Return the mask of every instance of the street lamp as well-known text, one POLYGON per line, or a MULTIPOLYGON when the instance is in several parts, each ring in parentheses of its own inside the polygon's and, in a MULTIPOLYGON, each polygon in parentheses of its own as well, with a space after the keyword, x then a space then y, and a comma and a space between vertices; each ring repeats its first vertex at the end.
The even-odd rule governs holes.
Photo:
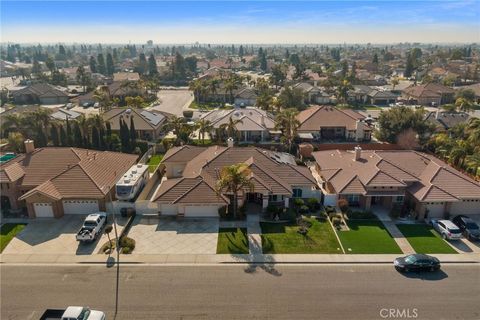
MULTIPOLYGON (((116 272, 116 282, 115 303, 115 312, 114 317, 115 319, 118 311, 119 289, 119 266, 120 268, 119 259, 120 254, 119 256, 120 251, 119 240, 117 230, 117 225, 115 215, 114 205, 113 204, 111 192, 111 188, 108 186, 103 186, 105 187, 101 190, 106 189, 105 193, 108 193, 111 206, 112 206, 112 214, 111 212, 114 229, 116 241, 116 250, 117 254, 116 263, 117 267, 116 272)), ((107 209, 107 207, 105 204, 105 208, 107 209)), ((107 214, 108 216, 108 212, 107 210, 107 214)))

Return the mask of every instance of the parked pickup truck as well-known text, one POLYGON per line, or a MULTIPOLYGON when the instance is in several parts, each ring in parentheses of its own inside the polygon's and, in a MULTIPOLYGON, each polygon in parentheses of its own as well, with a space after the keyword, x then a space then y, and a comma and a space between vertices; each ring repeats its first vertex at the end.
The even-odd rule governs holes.
POLYGON ((106 224, 107 220, 107 216, 105 212, 101 212, 88 215, 85 220, 82 227, 78 232, 76 236, 76 240, 84 242, 90 241, 94 241, 100 234, 101 236, 102 231, 106 224))
POLYGON ((95 310, 91 310, 89 307, 70 306, 66 309, 47 309, 43 314, 39 320, 105 320, 106 316, 104 312, 95 310))

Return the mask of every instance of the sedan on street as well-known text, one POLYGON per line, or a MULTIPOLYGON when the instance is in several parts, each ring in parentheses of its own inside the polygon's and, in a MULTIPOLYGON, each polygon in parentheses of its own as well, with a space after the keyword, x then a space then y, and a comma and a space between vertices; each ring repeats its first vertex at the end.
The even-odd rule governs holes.
POLYGON ((413 254, 403 257, 396 258, 394 261, 394 266, 396 270, 401 272, 418 271, 436 271, 440 269, 440 261, 435 257, 423 254, 413 254))

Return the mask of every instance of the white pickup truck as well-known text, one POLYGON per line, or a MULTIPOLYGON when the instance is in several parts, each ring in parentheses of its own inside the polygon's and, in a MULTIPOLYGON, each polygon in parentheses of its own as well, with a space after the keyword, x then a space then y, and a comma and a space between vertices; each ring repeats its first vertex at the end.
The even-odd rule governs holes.
POLYGON ((76 236, 76 240, 84 242, 90 241, 94 241, 101 234, 103 229, 106 225, 107 220, 107 216, 105 212, 100 212, 88 215, 85 220, 82 227, 78 232, 76 236))
POLYGON ((70 306, 66 309, 47 309, 39 320, 105 320, 106 316, 104 312, 95 310, 91 310, 91 309, 87 307, 74 306, 70 306))

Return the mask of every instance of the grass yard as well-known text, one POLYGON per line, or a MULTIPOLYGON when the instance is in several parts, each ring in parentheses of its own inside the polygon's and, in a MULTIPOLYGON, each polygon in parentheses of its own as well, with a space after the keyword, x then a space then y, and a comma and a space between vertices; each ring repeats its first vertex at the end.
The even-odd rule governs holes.
POLYGON ((8 244, 16 235, 17 234, 24 229, 26 225, 24 224, 7 223, 3 225, 2 226, 0 230, 0 252, 3 252, 4 249, 8 244))
POLYGON ((246 228, 220 228, 219 231, 217 246, 217 254, 249 254, 249 247, 246 228))
POLYGON ((153 173, 158 166, 162 160, 164 155, 162 154, 156 154, 152 156, 147 163, 149 166, 149 172, 152 173, 153 173))
POLYGON ((308 229, 308 233, 304 235, 298 233, 299 227, 280 223, 272 223, 264 222, 260 223, 262 231, 262 248, 264 254, 301 254, 324 253, 342 253, 340 246, 328 221, 319 221, 314 218, 307 218, 313 225, 308 229))
POLYGON ((444 241, 430 226, 423 224, 400 224, 396 226, 402 232, 409 242, 413 248, 417 253, 431 254, 436 253, 458 253, 444 241))
POLYGON ((355 254, 384 254, 403 253, 384 226, 381 221, 375 220, 349 220, 348 222, 349 231, 337 231, 338 235, 346 253, 355 254))

